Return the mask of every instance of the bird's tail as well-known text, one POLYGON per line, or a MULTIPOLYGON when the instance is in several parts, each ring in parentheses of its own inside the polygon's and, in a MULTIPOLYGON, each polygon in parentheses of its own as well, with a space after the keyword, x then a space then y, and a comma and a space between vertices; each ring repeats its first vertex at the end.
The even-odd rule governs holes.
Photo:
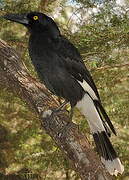
MULTIPOLYGON (((82 99, 82 100, 79 101, 76 106, 87 119, 91 131, 93 135, 94 140, 96 145, 97 150, 99 153, 100 154, 102 163, 103 163, 108 171, 111 175, 116 175, 116 177, 118 173, 120 173, 122 174, 124 170, 124 166, 121 163, 109 139, 108 132, 106 127, 108 127, 104 122, 98 110, 96 105, 88 93, 85 93, 85 94, 82 99)), ((111 129, 110 125, 109 126, 111 129)), ((112 128, 114 129, 113 126, 112 128)), ((100 108, 102 108, 101 106, 100 108)))

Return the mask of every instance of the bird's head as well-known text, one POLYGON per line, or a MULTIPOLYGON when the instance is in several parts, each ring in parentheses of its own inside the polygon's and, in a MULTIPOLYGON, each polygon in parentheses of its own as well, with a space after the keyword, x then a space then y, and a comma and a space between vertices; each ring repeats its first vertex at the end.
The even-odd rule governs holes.
POLYGON ((31 13, 15 14, 7 14, 2 17, 8 20, 16 22, 21 24, 28 28, 31 33, 35 32, 38 33, 47 32, 54 38, 56 38, 60 33, 60 32, 57 25, 56 24, 53 20, 53 19, 46 15, 42 13, 36 12, 29 12, 31 13))

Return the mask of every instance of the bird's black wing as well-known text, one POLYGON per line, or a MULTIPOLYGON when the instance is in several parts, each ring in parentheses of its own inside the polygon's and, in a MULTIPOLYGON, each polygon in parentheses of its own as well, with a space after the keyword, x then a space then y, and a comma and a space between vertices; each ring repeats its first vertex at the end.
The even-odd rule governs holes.
MULTIPOLYGON (((116 134, 116 132, 113 125, 108 116, 106 112, 101 104, 101 101, 95 84, 92 78, 92 77, 86 67, 78 51, 70 41, 69 41, 63 37, 61 37, 60 41, 60 45, 57 52, 59 56, 61 56, 60 60, 61 59, 62 59, 64 63, 65 67, 72 77, 74 77, 78 82, 83 83, 84 80, 86 85, 86 90, 84 87, 84 89, 92 98, 98 112, 99 113, 101 113, 103 117, 102 119, 103 122, 106 130, 107 129, 108 132, 108 127, 109 126, 114 134, 116 134), (106 120, 106 124, 103 119, 103 118, 106 120), (89 87, 90 85, 90 89, 89 87), (94 95, 95 93, 95 97, 94 95), (108 124, 108 126, 106 125, 108 124)), ((81 84, 82 86, 84 85, 82 84, 81 84)), ((110 132, 107 133, 111 134, 110 133, 110 132)))
POLYGON ((69 40, 62 36, 59 39, 59 46, 57 50, 57 53, 62 57, 63 55, 63 59, 66 61, 66 65, 68 69, 69 69, 73 76, 74 76, 79 80, 78 78, 82 77, 89 85, 92 88, 96 95, 99 100, 100 100, 99 94, 97 90, 96 86, 93 80, 91 75, 87 69, 84 63, 80 54, 77 49, 69 40), (80 75, 80 76, 77 75, 81 74, 80 75))

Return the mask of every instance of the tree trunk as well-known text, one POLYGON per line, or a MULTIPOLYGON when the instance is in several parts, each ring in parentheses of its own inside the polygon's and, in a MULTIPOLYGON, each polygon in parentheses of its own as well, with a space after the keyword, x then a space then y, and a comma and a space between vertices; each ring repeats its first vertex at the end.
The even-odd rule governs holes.
POLYGON ((82 180, 111 180, 112 178, 106 171, 100 161, 95 151, 94 152, 87 139, 78 129, 77 125, 71 122, 69 122, 69 118, 67 112, 63 111, 55 112, 51 110, 58 108, 59 104, 49 91, 45 87, 44 85, 40 83, 30 76, 21 60, 15 50, 8 46, 4 41, 0 40, 0 84, 10 89, 24 101, 28 104, 29 107, 35 111, 39 116, 40 121, 42 126, 46 131, 47 134, 51 136, 57 145, 62 151, 64 155, 70 162, 71 166, 78 174, 82 180))

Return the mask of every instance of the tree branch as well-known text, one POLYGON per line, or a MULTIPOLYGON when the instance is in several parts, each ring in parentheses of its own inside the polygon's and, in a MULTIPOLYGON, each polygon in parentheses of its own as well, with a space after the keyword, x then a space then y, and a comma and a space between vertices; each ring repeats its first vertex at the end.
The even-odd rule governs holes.
POLYGON ((82 180, 111 180, 112 178, 105 170, 102 165, 96 153, 92 149, 88 141, 84 135, 79 132, 77 125, 69 121, 68 115, 65 111, 61 111, 57 113, 52 113, 52 109, 57 108, 59 104, 56 100, 51 94, 45 87, 45 86, 38 82, 30 76, 21 60, 17 54, 14 49, 7 45, 4 41, 0 40, 0 84, 10 89, 24 101, 27 103, 29 107, 35 111, 39 116, 40 121, 42 126, 46 131, 47 134, 51 136, 57 145, 62 151, 67 158, 71 163, 73 169, 78 173, 82 180))

